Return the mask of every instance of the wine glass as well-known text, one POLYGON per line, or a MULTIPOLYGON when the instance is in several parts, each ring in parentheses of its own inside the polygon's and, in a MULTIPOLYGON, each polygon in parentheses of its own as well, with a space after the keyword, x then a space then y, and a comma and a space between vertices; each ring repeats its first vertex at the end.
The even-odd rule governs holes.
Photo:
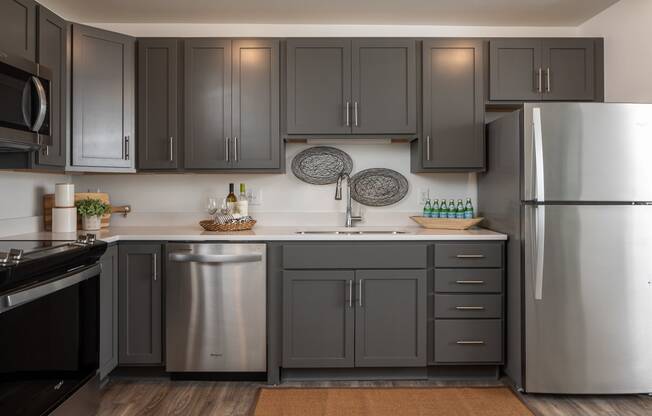
POLYGON ((217 201, 214 197, 209 197, 207 203, 207 211, 212 218, 218 210, 218 206, 217 201))

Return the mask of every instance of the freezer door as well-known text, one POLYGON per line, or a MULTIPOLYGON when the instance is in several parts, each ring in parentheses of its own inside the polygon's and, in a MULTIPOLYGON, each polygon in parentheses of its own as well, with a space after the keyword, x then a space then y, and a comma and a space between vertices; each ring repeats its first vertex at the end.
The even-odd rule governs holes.
POLYGON ((582 103, 529 103, 524 105, 524 144, 523 148, 524 172, 524 199, 544 201, 652 201, 652 165, 649 161, 649 156, 652 152, 652 104, 582 103), (539 155, 541 164, 536 164, 539 155))
POLYGON ((541 207, 524 206, 525 351, 525 391, 536 393, 601 394, 647 393, 652 391, 652 273, 652 207, 638 206, 549 205, 541 207), (543 274, 537 278, 537 267, 543 274), (537 239, 545 246, 537 247, 537 239), (537 295, 538 283, 541 288, 537 295))

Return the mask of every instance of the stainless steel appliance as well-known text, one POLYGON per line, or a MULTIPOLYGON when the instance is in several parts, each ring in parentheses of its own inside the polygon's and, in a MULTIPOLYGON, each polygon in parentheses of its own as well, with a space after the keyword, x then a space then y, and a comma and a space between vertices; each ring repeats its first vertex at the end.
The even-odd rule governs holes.
POLYGON ((488 125, 488 172, 479 176, 479 210, 490 228, 509 234, 508 254, 507 353, 506 373, 526 392, 544 393, 593 394, 652 393, 652 266, 650 259, 652 243, 652 105, 589 103, 527 103, 518 111, 506 115, 488 125))
POLYGON ((40 65, 18 57, 11 57, 0 50, 0 152, 36 150, 43 146, 51 144, 50 117, 50 83, 52 75, 50 70, 40 65))
POLYGON ((168 255, 166 279, 166 372, 266 372, 266 244, 177 244, 167 245, 168 255))
POLYGON ((95 415, 99 405, 99 331, 99 259, 106 249, 106 243, 85 238, 78 241, 0 241, 0 394, 0 414, 29 416, 54 415, 95 415))

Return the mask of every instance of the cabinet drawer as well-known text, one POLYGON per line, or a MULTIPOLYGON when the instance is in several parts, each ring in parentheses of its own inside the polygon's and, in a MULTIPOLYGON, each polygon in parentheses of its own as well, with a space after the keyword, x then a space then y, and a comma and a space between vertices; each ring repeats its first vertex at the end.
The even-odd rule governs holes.
POLYGON ((435 292, 466 293, 501 293, 503 290, 503 269, 435 269, 435 292))
POLYGON ((435 362, 440 363, 502 363, 502 320, 435 320, 435 330, 434 334, 435 344, 435 362))
POLYGON ((285 245, 283 249, 283 268, 288 269, 362 269, 369 268, 376 269, 427 268, 427 244, 343 244, 337 243, 335 244, 325 244, 285 245))
POLYGON ((435 267, 475 267, 479 268, 494 267, 502 267, 502 244, 472 243, 468 244, 454 243, 446 243, 435 245, 435 267))
POLYGON ((480 294, 435 294, 434 306, 435 318, 502 318, 502 295, 480 294))

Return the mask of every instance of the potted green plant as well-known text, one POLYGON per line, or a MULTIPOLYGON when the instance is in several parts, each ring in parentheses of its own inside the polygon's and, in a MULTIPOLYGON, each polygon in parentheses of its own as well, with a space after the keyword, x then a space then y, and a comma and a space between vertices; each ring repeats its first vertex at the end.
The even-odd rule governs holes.
POLYGON ((98 230, 101 228, 101 218, 105 213, 110 212, 111 206, 98 199, 87 198, 87 199, 80 200, 75 203, 78 213, 82 218, 82 228, 87 231, 98 230))

